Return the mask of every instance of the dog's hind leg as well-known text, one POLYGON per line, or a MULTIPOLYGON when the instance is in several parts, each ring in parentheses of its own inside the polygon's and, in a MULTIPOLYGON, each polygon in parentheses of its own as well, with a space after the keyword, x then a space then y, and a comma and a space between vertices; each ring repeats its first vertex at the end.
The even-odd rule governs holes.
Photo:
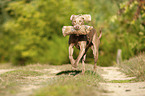
POLYGON ((102 35, 102 33, 100 29, 100 34, 98 38, 97 33, 97 32, 94 34, 92 42, 93 44, 93 46, 91 46, 92 51, 93 49, 94 59, 94 73, 96 71, 96 67, 98 66, 96 66, 98 58, 99 52, 98 53, 99 49, 100 39, 102 35))
POLYGON ((74 44, 75 43, 73 43, 69 45, 69 58, 72 65, 73 67, 75 62, 75 61, 73 57, 73 53, 74 49, 73 50, 74 44))
POLYGON ((92 51, 93 49, 94 61, 94 73, 96 70, 97 64, 96 66, 98 58, 98 46, 94 45, 92 46, 91 47, 92 51))

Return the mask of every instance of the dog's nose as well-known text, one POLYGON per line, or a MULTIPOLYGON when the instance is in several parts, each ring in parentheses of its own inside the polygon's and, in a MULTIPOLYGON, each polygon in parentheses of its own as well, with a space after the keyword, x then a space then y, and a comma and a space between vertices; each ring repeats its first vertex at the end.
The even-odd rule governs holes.
POLYGON ((81 28, 79 26, 75 26, 73 27, 77 30, 81 28))

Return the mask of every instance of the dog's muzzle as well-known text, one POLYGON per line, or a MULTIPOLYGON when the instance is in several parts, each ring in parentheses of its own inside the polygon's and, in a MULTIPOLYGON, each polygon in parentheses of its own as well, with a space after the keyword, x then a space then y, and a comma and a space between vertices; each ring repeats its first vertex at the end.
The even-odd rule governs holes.
POLYGON ((75 24, 74 29, 79 30, 81 27, 82 26, 76 25, 75 24))

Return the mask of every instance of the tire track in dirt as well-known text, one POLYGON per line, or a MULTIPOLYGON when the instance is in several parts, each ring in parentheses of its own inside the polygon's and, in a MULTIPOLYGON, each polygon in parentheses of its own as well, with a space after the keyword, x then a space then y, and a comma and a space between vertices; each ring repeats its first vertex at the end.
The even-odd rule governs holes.
MULTIPOLYGON (((102 96, 145 96, 145 82, 136 82, 132 83, 101 83, 99 84, 101 85, 103 89, 107 90, 107 92, 102 94, 104 95, 102 96)), ((117 67, 101 67, 101 68, 104 72, 101 73, 101 76, 108 82, 108 81, 117 80, 130 80, 136 78, 134 77, 129 77, 125 75, 125 74, 118 70, 120 69, 117 67)))

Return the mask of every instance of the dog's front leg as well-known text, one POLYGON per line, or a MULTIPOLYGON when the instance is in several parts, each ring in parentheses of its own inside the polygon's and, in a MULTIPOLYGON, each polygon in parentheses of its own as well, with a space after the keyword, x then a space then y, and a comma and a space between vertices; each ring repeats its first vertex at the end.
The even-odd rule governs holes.
POLYGON ((85 54, 82 59, 82 74, 86 73, 85 72, 85 64, 86 54, 85 54))
POLYGON ((78 42, 80 47, 80 51, 78 56, 74 64, 75 69, 77 67, 80 60, 84 54, 85 52, 86 45, 86 41, 80 41, 78 42))
POLYGON ((73 66, 74 66, 75 60, 73 58, 73 54, 74 48, 73 50, 74 44, 73 43, 69 45, 69 58, 72 65, 73 66))

